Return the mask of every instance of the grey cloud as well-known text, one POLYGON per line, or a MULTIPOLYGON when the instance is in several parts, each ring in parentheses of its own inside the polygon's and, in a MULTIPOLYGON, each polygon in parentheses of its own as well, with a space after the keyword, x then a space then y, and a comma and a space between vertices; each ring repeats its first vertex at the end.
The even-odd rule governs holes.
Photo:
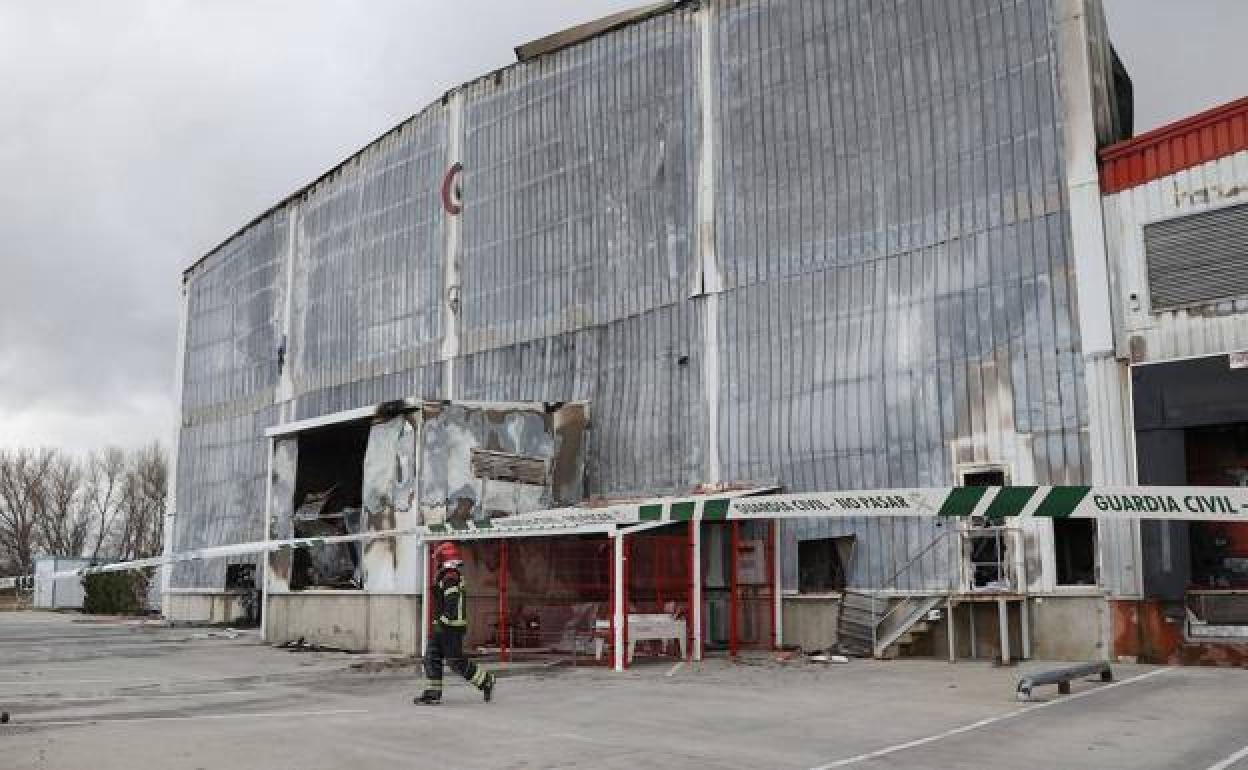
POLYGON ((181 270, 255 215, 458 83, 508 63, 514 44, 632 5, 618 0, 438 4, 399 2, 152 2, 6 3, 0 10, 0 169, 6 181, 0 190, 0 444, 79 445, 113 440, 134 444, 171 436, 177 290, 181 270))
MULTIPOLYGON (((509 63, 513 45, 636 4, 635 0, 415 2, 296 2, 121 0, 114 2, 11 2, 0 5, 0 274, 0 443, 79 445, 115 440, 135 444, 170 436, 177 291, 181 270, 255 215, 458 83, 509 63)), ((1237 74, 1239 37, 1248 26, 1248 4, 1232 1, 1107 0, 1112 35, 1135 80, 1140 130, 1244 94, 1237 74)))

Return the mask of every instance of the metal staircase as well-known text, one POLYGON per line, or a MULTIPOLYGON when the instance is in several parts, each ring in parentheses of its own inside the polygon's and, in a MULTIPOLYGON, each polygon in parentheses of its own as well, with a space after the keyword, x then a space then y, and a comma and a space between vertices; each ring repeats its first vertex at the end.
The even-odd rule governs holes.
POLYGON ((946 595, 916 595, 885 597, 866 592, 848 590, 843 592, 838 625, 838 643, 843 653, 862 657, 893 658, 906 653, 909 646, 925 637, 931 631, 931 623, 927 620, 929 613, 947 601, 946 595))
POLYGON ((947 529, 914 555, 876 591, 848 590, 843 591, 838 627, 838 643, 844 652, 864 657, 887 658, 895 657, 930 632, 929 613, 946 600, 952 589, 943 593, 895 594, 901 577, 916 563, 955 532, 947 529))
POLYGON ((932 629, 931 613, 944 605, 948 607, 972 594, 1009 590, 1027 583, 1015 571, 1000 542, 1010 531, 1002 526, 974 529, 950 529, 941 533, 910 559, 876 590, 848 589, 843 590, 838 621, 838 644, 846 654, 884 659, 894 658, 907 653, 911 645, 925 638, 932 629), (950 575, 950 584, 943 590, 912 592, 899 591, 900 579, 922 558, 950 537, 959 537, 960 568, 950 575), (995 538, 996 546, 988 557, 977 556, 972 539, 983 537, 995 538), (958 592, 963 583, 965 594, 958 592))

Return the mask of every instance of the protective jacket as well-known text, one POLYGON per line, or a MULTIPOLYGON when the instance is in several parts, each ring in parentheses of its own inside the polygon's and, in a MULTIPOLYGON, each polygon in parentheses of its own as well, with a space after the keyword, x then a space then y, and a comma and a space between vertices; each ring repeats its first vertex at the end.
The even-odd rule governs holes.
POLYGON ((465 631, 467 627, 466 609, 467 599, 467 589, 462 575, 455 569, 439 570, 433 589, 433 603, 435 628, 439 630, 454 630, 465 631))

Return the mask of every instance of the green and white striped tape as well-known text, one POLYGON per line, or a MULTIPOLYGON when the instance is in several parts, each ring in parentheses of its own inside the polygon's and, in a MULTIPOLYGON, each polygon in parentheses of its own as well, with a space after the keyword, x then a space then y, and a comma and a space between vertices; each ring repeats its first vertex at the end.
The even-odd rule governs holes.
POLYGON ((1148 487, 1010 486, 856 490, 820 493, 747 495, 739 493, 669 498, 597 508, 567 508, 516 515, 477 523, 449 524, 339 536, 260 541, 195 549, 162 556, 57 573, 58 577, 154 567, 169 563, 343 543, 412 536, 428 540, 491 539, 529 536, 609 532, 634 525, 723 520, 906 516, 960 518, 975 516, 990 520, 1013 518, 1100 518, 1248 522, 1248 487, 1148 487))
POLYGON ((737 497, 731 499, 693 498, 659 502, 639 507, 639 519, 646 522, 772 518, 925 516, 953 518, 979 516, 992 520, 1020 517, 1071 518, 1110 518, 1221 521, 1248 521, 1248 488, 1208 487, 1100 487, 1078 486, 1016 486, 891 489, 737 497))

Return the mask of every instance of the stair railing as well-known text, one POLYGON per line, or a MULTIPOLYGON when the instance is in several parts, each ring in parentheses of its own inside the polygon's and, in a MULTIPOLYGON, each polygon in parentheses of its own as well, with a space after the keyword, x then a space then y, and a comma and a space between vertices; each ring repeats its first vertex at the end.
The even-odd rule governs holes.
MULTIPOLYGON (((960 534, 954 527, 942 532, 889 577, 880 588, 873 590, 871 594, 872 648, 873 655, 878 655, 879 630, 889 618, 911 598, 916 594, 907 594, 900 597, 902 601, 896 603, 882 615, 877 616, 876 607, 878 592, 891 590, 897 587, 900 577, 907 572, 921 559, 929 553, 939 544, 945 541, 951 536, 960 534)), ((946 589, 948 595, 954 593, 953 581, 959 570, 953 570, 949 576, 950 584, 946 589)))

